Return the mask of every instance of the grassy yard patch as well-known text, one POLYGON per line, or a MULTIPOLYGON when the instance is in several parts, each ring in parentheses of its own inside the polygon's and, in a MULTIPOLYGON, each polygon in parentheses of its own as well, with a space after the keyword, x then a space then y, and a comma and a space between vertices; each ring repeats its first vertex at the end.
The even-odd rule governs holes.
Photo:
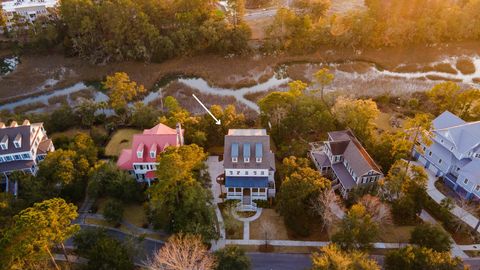
POLYGON ((379 130, 387 131, 391 132, 394 131, 395 131, 399 128, 392 126, 390 120, 393 115, 394 114, 390 113, 380 112, 380 113, 376 119, 375 120, 375 124, 379 130))
POLYGON ((210 155, 213 155, 222 156, 224 152, 224 147, 222 146, 212 146, 214 147, 210 147, 207 151, 210 155))
POLYGON ((144 209, 142 205, 140 204, 134 203, 136 204, 130 204, 125 206, 124 214, 123 219, 128 222, 138 227, 141 227, 148 222, 146 214, 144 209))
POLYGON ((411 231, 413 230, 415 226, 402 226, 388 225, 386 226, 382 226, 382 229, 379 235, 379 237, 378 242, 395 243, 408 243, 410 238, 411 231))
POLYGON ((256 220, 250 223, 250 239, 255 239, 260 240, 265 239, 264 231, 265 231, 262 224, 269 223, 270 230, 271 235, 267 237, 271 239, 280 240, 289 240, 312 241, 328 241, 329 238, 327 233, 322 228, 321 224, 315 224, 313 227, 310 235, 305 237, 300 237, 295 235, 290 231, 286 227, 282 216, 273 209, 263 209, 261 216, 256 220))
POLYGON ((271 209, 263 209, 261 214, 259 218, 254 221, 250 223, 250 239, 254 239, 261 240, 265 238, 264 234, 263 225, 267 223, 271 225, 268 226, 271 234, 270 239, 281 240, 287 240, 289 239, 286 227, 284 223, 283 217, 280 216, 275 210, 271 209))
POLYGON ((240 221, 234 218, 230 211, 229 204, 227 203, 220 203, 219 205, 224 221, 226 233, 226 238, 229 239, 242 239, 243 237, 243 222, 240 221))
POLYGON ((122 150, 131 147, 133 139, 133 134, 138 134, 142 132, 141 130, 133 129, 120 129, 114 134, 108 143, 105 149, 105 155, 110 156, 119 156, 122 150))

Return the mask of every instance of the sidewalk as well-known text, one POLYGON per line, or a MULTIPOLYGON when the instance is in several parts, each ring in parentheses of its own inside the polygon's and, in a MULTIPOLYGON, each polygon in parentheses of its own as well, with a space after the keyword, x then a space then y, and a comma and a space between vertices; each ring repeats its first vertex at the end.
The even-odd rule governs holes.
MULTIPOLYGON (((268 240, 268 244, 274 246, 279 246, 302 247, 321 247, 326 246, 332 242, 318 241, 306 241, 284 240, 268 240)), ((232 245, 264 245, 266 240, 247 240, 241 239, 239 240, 227 239, 225 244, 232 245)), ((373 244, 374 248, 383 249, 391 249, 400 248, 409 244, 407 243, 388 243, 378 242, 373 244)))
POLYGON ((206 162, 208 167, 208 171, 210 176, 211 182, 211 189, 213 197, 213 204, 215 208, 215 213, 218 221, 219 237, 218 241, 212 240, 211 250, 214 251, 225 247, 225 243, 226 235, 224 222, 223 217, 217 203, 222 203, 222 199, 220 199, 221 191, 221 185, 216 182, 216 178, 223 173, 223 162, 219 161, 219 156, 209 156, 206 162))
MULTIPOLYGON (((425 170, 428 176, 427 193, 435 202, 439 203, 447 197, 441 193, 435 186, 435 183, 437 179, 433 173, 429 170, 425 170)), ((471 229, 475 229, 479 221, 479 219, 474 216, 466 211, 459 207, 455 204, 454 208, 450 212, 468 225, 471 229)), ((412 164, 423 167, 423 165, 416 161, 412 161, 412 164)), ((478 233, 480 230, 477 229, 478 233)))

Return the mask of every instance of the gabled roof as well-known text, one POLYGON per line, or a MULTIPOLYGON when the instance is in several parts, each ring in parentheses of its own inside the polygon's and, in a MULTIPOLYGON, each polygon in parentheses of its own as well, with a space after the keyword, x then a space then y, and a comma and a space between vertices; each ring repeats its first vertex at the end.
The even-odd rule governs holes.
POLYGON ((461 169, 461 173, 467 176, 468 179, 475 182, 476 183, 480 183, 480 160, 478 159, 474 159, 461 169))
MULTIPOLYGON (((162 124, 159 124, 150 129, 145 129, 142 134, 136 134, 133 136, 132 147, 131 149, 123 149, 117 162, 117 166, 126 170, 131 170, 133 167, 133 163, 155 163, 157 157, 151 157, 149 152, 154 151, 157 155, 169 146, 179 146, 177 142, 177 134, 176 130, 162 124), (136 155, 138 151, 143 152, 140 158, 136 155)), ((184 131, 182 129, 182 136, 184 131)))
POLYGON ((433 133, 439 135, 444 138, 451 142, 459 153, 466 153, 477 147, 480 143, 480 121, 472 122, 466 122, 451 113, 447 111, 436 118, 433 122, 433 133))
POLYGON ((349 162, 350 166, 357 176, 361 176, 373 170, 379 173, 382 173, 379 167, 364 148, 358 140, 350 130, 330 132, 329 131, 328 135, 330 139, 329 143, 333 153, 332 145, 338 155, 343 155, 343 158, 349 162), (340 151, 344 149, 343 153, 340 151))
POLYGON ((274 155, 270 149, 270 138, 264 129, 231 129, 225 137, 224 148, 224 168, 253 169, 268 169, 275 170, 275 165, 274 155), (251 159, 250 162, 244 163, 244 156, 251 157, 262 157, 261 163, 257 163, 256 160, 251 159), (234 163, 232 161, 232 157, 238 157, 238 161, 234 163), (250 147, 255 144, 254 148, 250 147), (253 150, 256 153, 252 153, 253 150))

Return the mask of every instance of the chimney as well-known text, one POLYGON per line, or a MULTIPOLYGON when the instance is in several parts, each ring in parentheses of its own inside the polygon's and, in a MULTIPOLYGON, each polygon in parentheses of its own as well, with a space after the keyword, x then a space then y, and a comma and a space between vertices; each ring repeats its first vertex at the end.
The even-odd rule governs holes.
POLYGON ((22 125, 25 126, 26 126, 30 125, 30 121, 27 119, 25 119, 22 125))
POLYGON ((17 127, 18 125, 19 124, 15 121, 12 121, 10 125, 10 127, 17 127))
POLYGON ((177 145, 181 146, 184 145, 184 139, 182 130, 181 125, 180 123, 177 123, 176 126, 177 141, 177 145))
POLYGON ((0 129, 6 128, 5 127, 5 123, 1 122, 0 123, 0 129))

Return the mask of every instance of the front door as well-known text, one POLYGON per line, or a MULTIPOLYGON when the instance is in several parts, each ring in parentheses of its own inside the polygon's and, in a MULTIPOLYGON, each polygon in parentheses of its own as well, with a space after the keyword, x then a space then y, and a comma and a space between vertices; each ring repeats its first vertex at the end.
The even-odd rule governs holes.
POLYGON ((243 188, 243 199, 242 201, 244 205, 250 205, 251 203, 251 192, 250 188, 243 188))

